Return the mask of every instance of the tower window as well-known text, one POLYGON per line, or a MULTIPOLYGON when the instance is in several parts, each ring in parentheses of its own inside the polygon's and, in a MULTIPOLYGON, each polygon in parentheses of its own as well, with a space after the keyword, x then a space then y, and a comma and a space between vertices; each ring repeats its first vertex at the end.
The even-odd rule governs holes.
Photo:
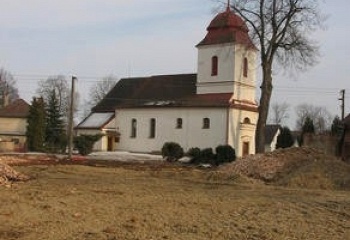
POLYGON ((243 65, 243 75, 244 77, 248 77, 248 59, 246 58, 244 58, 243 65))
POLYGON ((182 118, 177 118, 176 123, 176 128, 178 129, 182 129, 183 122, 182 118))
POLYGON ((203 127, 201 128, 205 129, 209 129, 210 127, 210 119, 208 118, 203 118, 203 127))
POLYGON ((245 119, 244 117, 243 123, 246 124, 251 124, 251 122, 249 118, 247 116, 245 119))
POLYGON ((150 138, 155 138, 156 132, 156 121, 153 117, 150 121, 150 138))
POLYGON ((213 56, 212 59, 212 64, 211 75, 213 76, 217 76, 218 74, 218 58, 217 56, 213 56))
POLYGON ((131 122, 131 138, 136 138, 137 134, 137 121, 136 119, 132 119, 131 122))

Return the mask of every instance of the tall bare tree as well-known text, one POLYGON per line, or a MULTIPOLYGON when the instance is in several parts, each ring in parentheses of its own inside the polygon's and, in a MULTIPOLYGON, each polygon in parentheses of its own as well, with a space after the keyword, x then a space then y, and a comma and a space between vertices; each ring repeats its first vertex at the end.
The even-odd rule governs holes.
POLYGON ((38 84, 37 94, 41 96, 46 104, 49 102, 53 92, 55 92, 55 96, 57 97, 58 105, 58 110, 63 117, 64 115, 65 119, 67 119, 69 110, 70 102, 70 89, 68 85, 68 82, 65 76, 59 75, 55 76, 51 76, 49 77, 45 80, 41 80, 38 84))
POLYGON ((16 82, 12 74, 4 69, 2 67, 0 70, 0 106, 4 106, 6 103, 3 101, 8 101, 8 103, 9 103, 19 98, 18 90, 16 86, 16 82))
POLYGON ((116 76, 110 75, 103 78, 102 79, 102 80, 97 82, 90 90, 90 102, 91 106, 94 106, 102 100, 106 95, 115 85, 118 80, 118 79, 116 76))
POLYGON ((271 112, 270 112, 272 116, 271 116, 270 120, 273 124, 277 124, 281 125, 283 124, 285 120, 289 118, 289 114, 288 113, 290 106, 288 103, 284 102, 282 103, 276 103, 272 104, 271 108, 271 112))
POLYGON ((297 117, 296 124, 296 128, 301 131, 303 127, 307 118, 309 118, 313 123, 315 128, 315 132, 318 133, 322 133, 331 130, 332 116, 329 112, 325 107, 311 105, 309 104, 301 104, 296 107, 296 113, 297 117))
POLYGON ((256 44, 259 48, 262 73, 261 95, 259 109, 259 116, 257 124, 256 137, 256 152, 264 152, 265 132, 264 134, 273 86, 272 83, 273 78, 272 75, 275 63, 279 64, 286 68, 304 69, 315 64, 318 56, 318 47, 316 43, 310 39, 311 33, 318 29, 322 26, 323 18, 320 13, 318 0, 238 0, 231 4, 232 9, 246 21, 250 30, 251 35, 256 44))
POLYGON ((117 77, 113 75, 109 75, 109 76, 104 77, 99 81, 94 84, 90 89, 89 99, 85 102, 84 111, 83 115, 86 116, 90 113, 91 109, 92 108, 98 104, 106 95, 115 85, 117 83, 118 79, 117 77))

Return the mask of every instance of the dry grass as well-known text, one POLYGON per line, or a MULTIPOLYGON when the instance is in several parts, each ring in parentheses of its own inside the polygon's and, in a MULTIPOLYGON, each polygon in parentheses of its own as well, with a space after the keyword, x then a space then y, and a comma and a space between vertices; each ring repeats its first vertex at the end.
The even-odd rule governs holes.
POLYGON ((16 184, 9 188, 0 188, 0 239, 38 240, 36 239, 98 240, 141 239, 189 239, 193 240, 213 239, 217 240, 224 239, 335 239, 350 239, 350 192, 321 190, 293 189, 263 185, 259 182, 235 175, 195 169, 164 166, 153 167, 135 164, 124 167, 100 167, 71 165, 31 166, 16 167, 16 170, 35 178, 29 182, 16 184))

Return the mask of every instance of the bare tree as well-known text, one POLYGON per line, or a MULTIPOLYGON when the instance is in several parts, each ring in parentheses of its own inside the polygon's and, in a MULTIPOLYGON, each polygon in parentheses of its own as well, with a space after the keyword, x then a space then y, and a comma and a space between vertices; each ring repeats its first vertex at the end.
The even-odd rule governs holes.
POLYGON ((110 75, 103 78, 91 87, 90 90, 89 99, 85 102, 83 115, 86 116, 90 113, 91 109, 92 108, 98 104, 106 95, 115 85, 117 83, 118 79, 115 75, 110 75))
POLYGON ((111 75, 104 77, 101 81, 97 82, 90 90, 90 101, 89 101, 91 106, 94 106, 102 100, 106 95, 115 85, 118 80, 118 78, 112 75, 111 75))
POLYGON ((5 101, 8 101, 7 104, 19 98, 18 90, 15 85, 16 85, 16 82, 12 74, 4 69, 2 67, 0 70, 0 106, 4 106, 6 104, 5 101))
POLYGON ((301 130, 307 118, 309 118, 313 123, 315 128, 315 132, 318 133, 323 133, 327 131, 330 131, 331 128, 332 116, 329 112, 325 107, 311 105, 309 104, 301 104, 296 107, 296 113, 297 117, 296 124, 296 129, 301 130))
POLYGON ((48 103, 53 92, 54 91, 58 101, 59 112, 67 119, 68 117, 70 102, 70 89, 68 85, 68 82, 65 76, 59 75, 55 76, 50 76, 48 79, 40 81, 38 84, 37 94, 38 94, 42 97, 43 97, 45 103, 48 103))
POLYGON ((289 118, 289 114, 288 113, 290 106, 288 103, 284 102, 282 103, 276 103, 272 104, 271 110, 272 115, 270 119, 272 120, 270 120, 273 124, 277 124, 281 125, 284 124, 284 121, 289 118))
POLYGON ((264 152, 265 134, 265 129, 272 91, 272 72, 275 62, 286 68, 305 69, 315 64, 318 56, 318 46, 309 38, 312 32, 321 27, 323 19, 320 13, 318 0, 242 0, 234 2, 231 6, 235 12, 243 18, 248 24, 252 38, 259 47, 262 72, 262 78, 261 93, 259 109, 259 116, 257 124, 256 137, 256 152, 264 152))

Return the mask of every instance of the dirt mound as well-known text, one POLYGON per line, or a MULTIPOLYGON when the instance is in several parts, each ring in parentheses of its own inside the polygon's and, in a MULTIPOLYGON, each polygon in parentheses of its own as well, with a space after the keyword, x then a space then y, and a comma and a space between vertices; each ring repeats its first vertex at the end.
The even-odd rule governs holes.
POLYGON ((262 180, 267 183, 283 186, 319 189, 350 190, 350 165, 347 164, 335 158, 335 157, 326 155, 318 150, 310 148, 291 148, 278 150, 271 153, 251 155, 240 159, 230 164, 221 167, 219 171, 241 174, 256 179, 262 180))

